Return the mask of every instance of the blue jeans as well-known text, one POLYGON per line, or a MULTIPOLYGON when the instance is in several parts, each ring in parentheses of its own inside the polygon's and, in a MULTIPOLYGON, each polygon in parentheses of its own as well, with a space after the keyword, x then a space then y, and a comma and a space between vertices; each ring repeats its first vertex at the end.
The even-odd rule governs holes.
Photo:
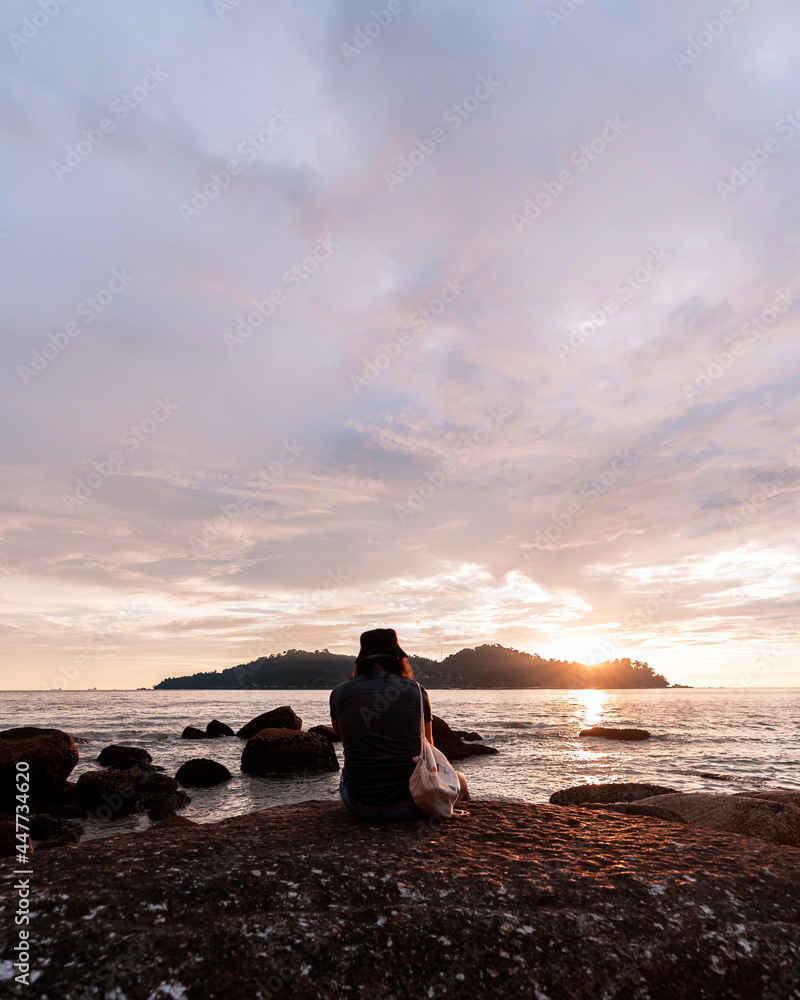
POLYGON ((352 799, 346 785, 344 770, 340 776, 339 792, 343 803, 350 813, 360 820, 370 822, 395 821, 414 821, 428 818, 419 808, 409 794, 408 799, 387 806, 368 806, 357 803, 352 799))

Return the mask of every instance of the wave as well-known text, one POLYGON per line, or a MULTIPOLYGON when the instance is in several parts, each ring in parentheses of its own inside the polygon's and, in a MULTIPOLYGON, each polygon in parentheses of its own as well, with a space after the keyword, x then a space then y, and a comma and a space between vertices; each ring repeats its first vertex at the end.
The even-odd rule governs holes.
POLYGON ((721 774, 714 772, 707 772, 687 771, 686 774, 716 781, 771 787, 768 779, 754 776, 746 776, 725 774, 721 774))

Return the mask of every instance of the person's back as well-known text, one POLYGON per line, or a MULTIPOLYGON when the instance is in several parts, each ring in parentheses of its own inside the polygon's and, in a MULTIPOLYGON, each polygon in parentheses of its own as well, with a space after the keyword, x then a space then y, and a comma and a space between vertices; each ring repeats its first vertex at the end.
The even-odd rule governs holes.
MULTIPOLYGON (((420 754, 420 686, 411 679, 379 668, 359 675, 337 686, 331 693, 331 716, 338 724, 343 742, 347 788, 355 801, 366 806, 388 806, 409 799, 409 779, 415 767, 413 759, 420 754)), ((422 688, 426 723, 431 721, 431 710, 428 695, 422 688)))
MULTIPOLYGON (((409 780, 415 768, 414 758, 420 756, 422 739, 420 701, 424 712, 424 737, 433 743, 431 709, 427 692, 415 682, 406 654, 400 646, 394 628, 378 628, 362 633, 359 652, 351 679, 334 688, 330 697, 331 724, 336 735, 342 737, 345 761, 340 780, 340 796, 345 807, 358 819, 370 821, 425 819, 426 815, 416 804, 411 794, 409 780)), ((456 771, 461 788, 459 798, 467 794, 467 785, 465 777, 456 771)))

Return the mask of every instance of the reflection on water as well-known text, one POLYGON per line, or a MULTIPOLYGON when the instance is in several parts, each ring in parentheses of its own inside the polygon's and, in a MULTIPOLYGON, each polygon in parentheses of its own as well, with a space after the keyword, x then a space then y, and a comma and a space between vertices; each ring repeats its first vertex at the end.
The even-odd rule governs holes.
POLYGON ((604 709, 609 697, 609 693, 601 690, 581 690, 572 693, 579 715, 577 720, 583 729, 597 726, 603 719, 604 709))

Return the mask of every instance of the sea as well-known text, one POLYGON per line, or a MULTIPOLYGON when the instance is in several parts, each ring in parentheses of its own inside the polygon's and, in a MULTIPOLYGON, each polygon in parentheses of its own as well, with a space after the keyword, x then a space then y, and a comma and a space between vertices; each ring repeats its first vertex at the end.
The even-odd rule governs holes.
MULTIPOLYGON (((499 753, 466 759, 456 765, 467 777, 473 798, 545 803, 554 791, 587 782, 649 782, 682 791, 729 792, 783 788, 800 790, 800 689, 717 689, 571 690, 534 689, 430 690, 433 711, 454 729, 476 731, 499 753), (648 741, 628 742, 578 737, 581 729, 599 725, 642 728, 652 733, 648 741)), ((99 750, 112 743, 144 747, 171 777, 185 760, 205 756, 227 765, 233 779, 210 789, 187 789, 192 801, 180 814, 200 823, 310 799, 336 801, 339 774, 258 778, 240 772, 243 741, 233 736, 198 742, 180 739, 187 724, 203 729, 214 718, 236 729, 265 711, 288 704, 303 719, 303 729, 329 722, 328 691, 291 689, 232 691, 13 691, 0 694, 0 729, 31 725, 60 728, 79 740, 80 759, 70 778, 97 767, 99 750)), ((144 814, 108 820, 84 819, 85 840, 144 829, 151 823, 144 814)), ((341 744, 335 746, 341 763, 341 744)))

